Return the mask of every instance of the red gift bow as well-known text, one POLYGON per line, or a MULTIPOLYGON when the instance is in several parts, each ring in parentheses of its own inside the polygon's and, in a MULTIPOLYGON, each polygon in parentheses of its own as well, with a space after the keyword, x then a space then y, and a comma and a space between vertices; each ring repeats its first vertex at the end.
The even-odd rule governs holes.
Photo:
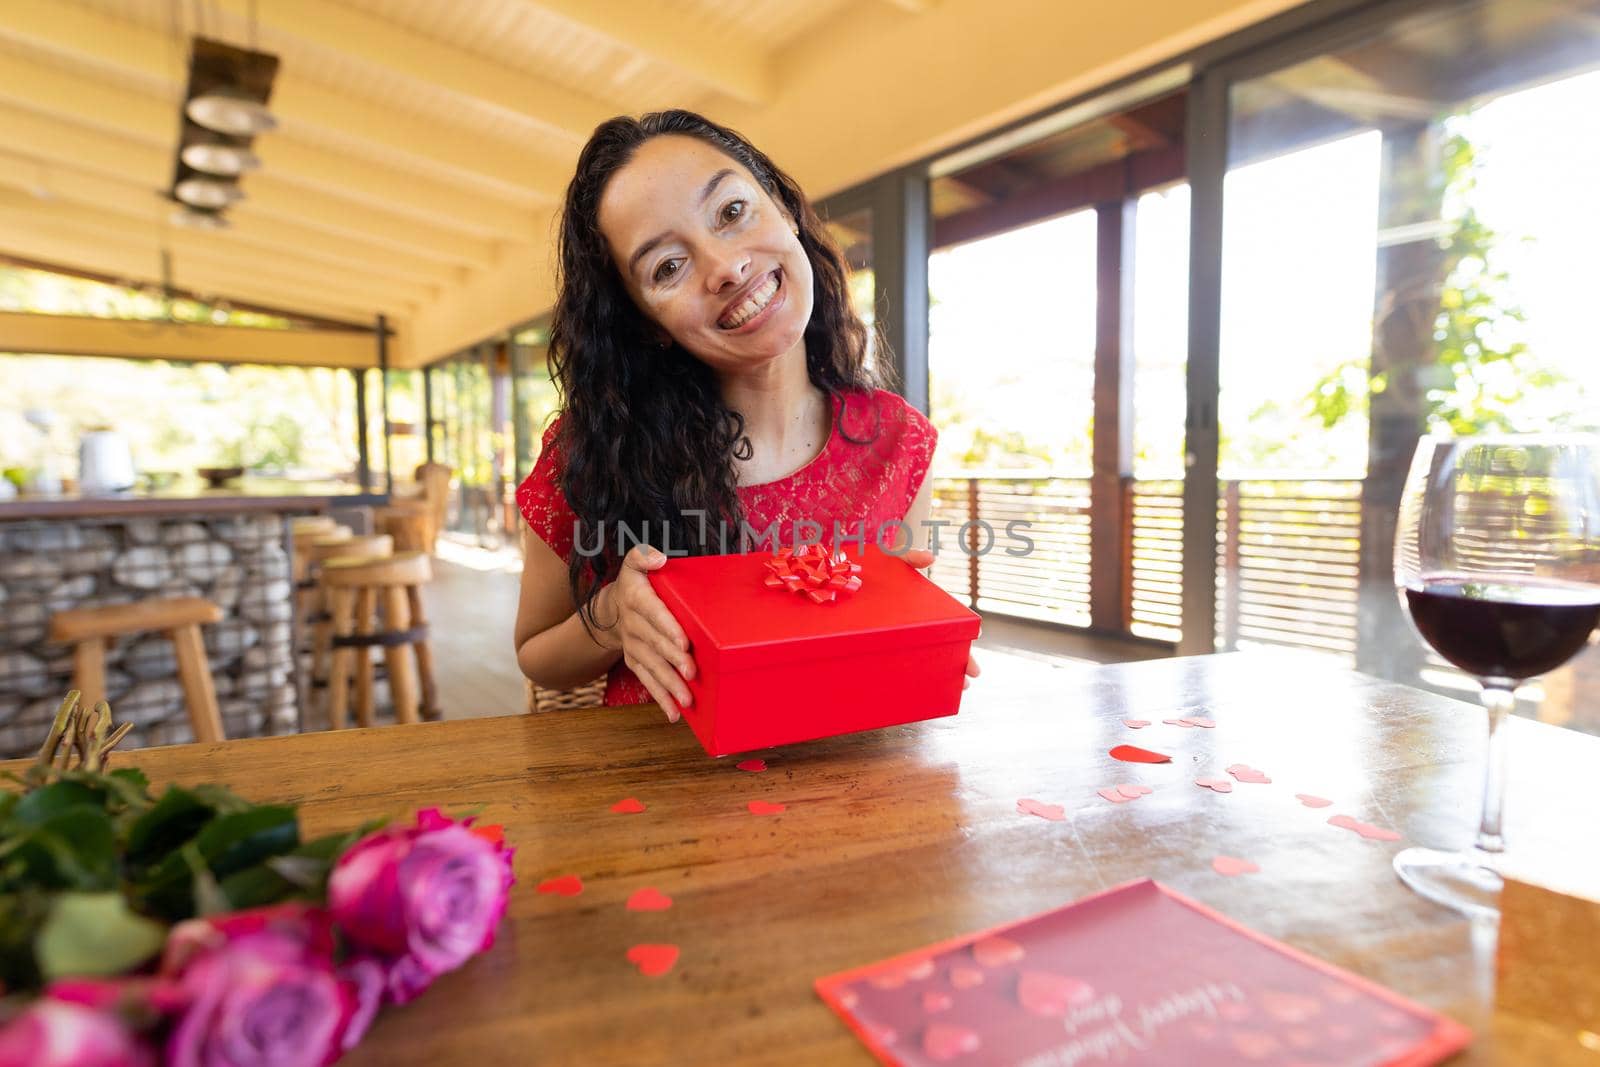
POLYGON ((833 601, 842 593, 853 593, 862 586, 862 565, 850 561, 841 553, 835 557, 821 544, 811 544, 796 550, 789 547, 780 548, 765 564, 769 572, 763 583, 770 588, 785 588, 804 595, 818 604, 833 601))

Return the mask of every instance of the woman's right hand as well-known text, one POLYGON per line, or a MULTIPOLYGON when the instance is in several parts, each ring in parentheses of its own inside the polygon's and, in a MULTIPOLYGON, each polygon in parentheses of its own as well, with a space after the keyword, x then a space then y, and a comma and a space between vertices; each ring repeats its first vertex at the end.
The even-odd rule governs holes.
POLYGON ((637 676, 671 723, 680 721, 680 707, 689 705, 693 699, 686 682, 695 676, 695 665, 684 632, 649 582, 648 573, 666 565, 667 556, 648 546, 638 545, 625 555, 618 578, 598 593, 596 619, 607 627, 596 632, 600 642, 608 647, 621 650, 624 664, 637 676))

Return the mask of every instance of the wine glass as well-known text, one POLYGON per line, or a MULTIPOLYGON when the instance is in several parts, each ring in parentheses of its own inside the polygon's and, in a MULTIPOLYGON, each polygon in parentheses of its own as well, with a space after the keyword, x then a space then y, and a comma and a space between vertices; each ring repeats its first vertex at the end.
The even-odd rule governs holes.
POLYGON ((1476 918, 1496 918, 1502 880, 1492 861, 1504 848, 1501 823, 1505 782, 1504 718, 1514 707, 1516 686, 1558 667, 1582 649, 1600 618, 1600 438, 1586 435, 1505 435, 1424 439, 1417 448, 1402 495, 1396 532, 1394 564, 1396 586, 1418 632, 1442 657, 1477 680, 1488 715, 1488 753, 1481 821, 1474 849, 1455 853, 1413 846, 1397 853, 1393 866, 1402 880, 1418 893, 1476 918))

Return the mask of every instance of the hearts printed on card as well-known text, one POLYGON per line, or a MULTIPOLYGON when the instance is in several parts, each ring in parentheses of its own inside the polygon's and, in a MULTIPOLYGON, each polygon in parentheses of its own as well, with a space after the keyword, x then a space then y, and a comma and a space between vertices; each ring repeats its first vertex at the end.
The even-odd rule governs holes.
POLYGON ((1079 978, 1038 971, 1024 971, 1019 977, 1017 989, 1018 1001, 1024 1009, 1035 1015, 1052 1018, 1064 1017, 1072 1007, 1086 1003, 1094 998, 1094 989, 1086 982, 1079 978))
POLYGON ((934 974, 936 967, 932 959, 925 958, 909 964, 905 968, 905 972, 908 979, 915 980, 925 980, 934 974))
POLYGON ((672 906, 672 898, 653 887, 645 887, 632 894, 626 902, 626 909, 634 911, 655 911, 666 910, 672 906))
POLYGON ((1213 858, 1212 867, 1219 874, 1230 877, 1245 874, 1258 873, 1260 869, 1258 865, 1251 861, 1231 856, 1220 855, 1213 858))
POLYGON ((647 977, 658 977, 667 973, 673 968, 679 956, 679 947, 673 944, 648 944, 637 944, 627 950, 626 958, 638 968, 639 973, 647 977))
POLYGON ((611 806, 610 811, 617 813, 630 814, 641 813, 647 810, 645 805, 635 797, 628 797, 611 806))
POLYGON ((997 935, 983 938, 973 943, 971 949, 974 960, 982 966, 991 969, 1018 962, 1025 957, 1025 949, 1015 941, 997 935))
POLYGON ((923 1052, 936 1061, 945 1062, 976 1051, 981 1047, 981 1040, 978 1033, 968 1028, 940 1023, 934 1023, 925 1030, 923 1037, 923 1052))
POLYGON ((984 984, 984 975, 982 971, 975 968, 958 965, 952 967, 949 976, 950 983, 956 990, 965 990, 984 984))
POLYGON ((948 1010, 953 1004, 953 1000, 948 994, 938 990, 926 990, 922 996, 922 1007, 926 1013, 933 1014, 948 1010))
POLYGON ((543 894, 552 894, 564 896, 575 896, 582 892, 584 887, 580 876, 570 874, 549 879, 540 883, 536 887, 536 892, 543 894))
POLYGON ((1277 990, 1268 990, 1257 999, 1265 1013, 1277 1021, 1291 1026, 1307 1022, 1319 1016, 1323 1010, 1322 1004, 1316 997, 1277 990))
POLYGON ((859 1006, 859 996, 854 990, 847 988, 838 990, 837 997, 839 1004, 847 1010, 853 1011, 859 1006))
POLYGON ((1280 1047, 1278 1040, 1271 1035, 1263 1032, 1242 1030, 1232 1034, 1232 1042, 1240 1054, 1251 1060, 1263 1060, 1272 1056, 1280 1047))
POLYGON ((747 803, 747 810, 754 815, 772 815, 784 813, 788 807, 784 804, 758 800, 747 803))
POLYGON ((1033 815, 1051 821, 1064 821, 1066 817, 1063 805, 1045 803, 1031 798, 1022 798, 1015 803, 1019 813, 1033 815))
POLYGON ((874 1041, 883 1046, 892 1046, 898 1041, 898 1034, 895 1029, 886 1025, 867 1023, 866 1028, 874 1041))

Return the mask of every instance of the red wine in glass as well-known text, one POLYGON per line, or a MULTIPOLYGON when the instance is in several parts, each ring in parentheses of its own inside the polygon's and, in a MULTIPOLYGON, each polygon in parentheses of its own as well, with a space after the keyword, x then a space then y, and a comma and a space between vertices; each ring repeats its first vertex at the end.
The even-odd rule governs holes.
POLYGON ((1517 685, 1560 666, 1582 649, 1600 619, 1600 438, 1584 435, 1504 435, 1461 438, 1428 438, 1419 443, 1402 495, 1395 537, 1394 582, 1420 636, 1446 660, 1479 681, 1489 729, 1482 811, 1474 849, 1465 852, 1409 847, 1394 856, 1394 869, 1405 883, 1420 894, 1479 919, 1496 918, 1502 880, 1495 861, 1504 848, 1502 818, 1505 777, 1505 718, 1515 708, 1517 685))
POLYGON ((1525 680, 1556 669, 1583 648, 1600 618, 1600 586, 1512 579, 1489 581, 1447 576, 1432 578, 1404 589, 1405 601, 1418 632, 1445 660, 1474 677, 1525 680))

